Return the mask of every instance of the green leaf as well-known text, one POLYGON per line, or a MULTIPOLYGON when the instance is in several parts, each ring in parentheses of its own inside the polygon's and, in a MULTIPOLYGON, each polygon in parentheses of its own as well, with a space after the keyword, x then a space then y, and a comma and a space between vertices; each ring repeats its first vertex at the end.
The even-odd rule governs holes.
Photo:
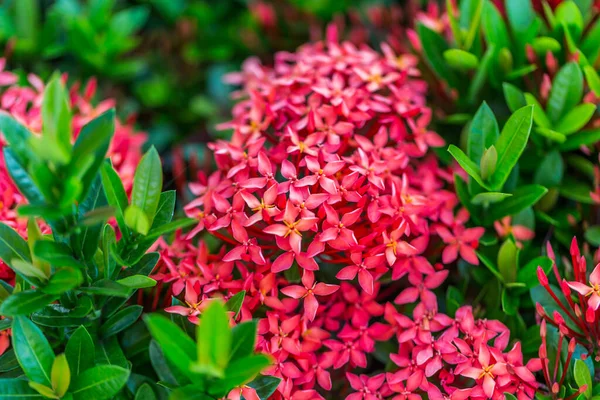
POLYGON ((177 389, 171 392, 168 400, 213 400, 213 397, 208 395, 203 392, 205 386, 201 385, 189 385, 177 389))
POLYGON ((22 400, 40 400, 45 398, 32 388, 31 388, 26 380, 20 379, 0 379, 0 400, 11 400, 15 399, 22 400))
POLYGON ((52 387, 54 391, 58 397, 63 397, 69 388, 71 377, 70 369, 65 354, 61 354, 56 357, 52 366, 51 375, 52 387))
POLYGON ((129 228, 130 228, 134 231, 143 235, 147 235, 149 231, 150 227, 150 222, 146 213, 140 208, 134 205, 130 205, 125 211, 125 222, 129 228))
POLYGON ((139 305, 132 305, 118 312, 108 319, 99 329, 99 334, 104 337, 108 337, 117 334, 135 323, 141 315, 143 311, 143 307, 139 305))
POLYGON ((164 235, 180 229, 184 229, 191 226, 195 225, 198 221, 196 219, 188 218, 184 218, 162 225, 158 227, 154 228, 147 233, 147 238, 151 239, 158 238, 164 235))
POLYGON ((532 47, 536 53, 540 56, 545 57, 548 52, 555 53, 560 51, 562 47, 560 43, 555 39, 551 37, 536 37, 532 43, 532 47))
POLYGON ((596 104, 586 103, 577 106, 571 110, 561 119, 560 119, 555 127, 555 130, 566 135, 569 135, 578 131, 586 125, 592 117, 596 111, 596 104))
POLYGON ((131 296, 132 289, 129 288, 116 282, 105 279, 103 279, 94 283, 94 286, 86 287, 81 287, 80 290, 88 293, 93 294, 104 296, 127 297, 131 296))
POLYGON ((587 228, 584 234, 586 241, 593 245, 594 246, 600 246, 600 225, 597 225, 587 228))
POLYGON ((504 242, 500 248, 498 254, 498 258, 497 262, 498 268, 500 272, 503 277, 505 282, 510 283, 515 281, 517 275, 518 263, 518 249, 513 241, 509 239, 504 242))
POLYGON ((182 331, 177 325, 161 315, 154 314, 144 316, 144 320, 152 336, 160 346, 165 356, 169 360, 184 374, 189 374, 189 367, 196 358, 196 346, 189 336, 182 331))
POLYGON ((507 0, 504 2, 506 9, 506 11, 510 25, 514 32, 519 33, 525 32, 529 29, 535 18, 535 13, 530 2, 528 1, 524 2, 521 0, 507 0))
POLYGON ((21 193, 22 193, 31 205, 44 204, 44 197, 42 193, 38 188, 29 173, 17 159, 15 154, 12 150, 12 148, 5 147, 3 151, 5 164, 8 171, 11 177, 21 193))
POLYGON ((527 105, 533 105, 533 119, 536 124, 540 127, 550 129, 552 124, 544 112, 544 110, 540 104, 537 100, 533 95, 529 93, 525 93, 525 98, 527 105))
POLYGON ((136 392, 134 400, 156 400, 157 398, 154 392, 149 384, 145 383, 143 383, 136 392))
POLYGON ((444 38, 436 32, 430 29, 423 24, 418 24, 417 28, 417 32, 422 44, 424 57, 428 65, 438 77, 446 81, 450 87, 458 87, 458 79, 452 70, 447 67, 443 54, 449 48, 444 38))
POLYGON ((156 150, 153 146, 142 158, 138 166, 135 174, 132 195, 131 204, 141 210, 147 216, 149 229, 154 219, 160 199, 162 187, 162 170, 160 158, 156 150))
POLYGON ((5 224, 0 222, 0 259, 10 266, 12 265, 12 261, 18 259, 27 262, 32 262, 29 248, 26 241, 13 229, 5 224))
POLYGON ((95 350, 93 341, 85 326, 80 326, 73 334, 68 341, 66 347, 65 352, 67 360, 73 375, 75 377, 94 366, 95 350))
POLYGON ((528 290, 534 287, 540 285, 537 277, 537 270, 538 266, 542 267, 546 274, 549 272, 552 267, 552 261, 550 258, 543 256, 539 256, 530 261, 524 266, 520 268, 517 273, 517 282, 525 283, 528 290))
POLYGON ((462 205, 468 210, 471 217, 475 223, 479 224, 479 216, 480 208, 475 205, 471 203, 471 198, 468 187, 466 183, 459 174, 455 173, 454 175, 455 189, 458 197, 462 205))
MULTIPOLYGON (((95 211, 104 209, 108 203, 104 191, 100 174, 97 174, 95 179, 93 180, 86 196, 79 206, 79 217, 82 222, 83 226, 77 231, 75 236, 71 241, 74 252, 82 259, 88 261, 92 260, 95 255, 98 248, 98 244, 106 217, 102 218, 91 225, 83 223, 86 218, 89 220, 89 214, 95 211)), ((111 215, 114 214, 114 209, 111 209, 111 215)))
POLYGON ((575 361, 574 370, 574 377, 578 387, 583 387, 581 386, 587 385, 587 389, 583 393, 588 400, 592 397, 592 391, 593 387, 591 374, 587 366, 583 361, 579 359, 575 361))
POLYGON ((590 196, 592 189, 589 184, 572 178, 570 176, 566 176, 563 180, 562 184, 559 188, 559 193, 566 198, 586 204, 594 204, 590 196))
POLYGON ((500 13, 492 2, 485 1, 482 19, 482 26, 485 38, 487 43, 493 44, 498 48, 510 48, 510 40, 505 22, 500 13))
POLYGON ((85 198, 94 181, 98 178, 99 169, 101 168, 107 153, 115 130, 115 113, 114 109, 110 109, 86 124, 82 128, 73 147, 73 154, 70 166, 72 170, 76 171, 81 180, 82 184, 81 196, 85 198))
POLYGON ((501 189, 521 155, 525 148, 528 140, 532 124, 533 110, 533 106, 526 106, 513 113, 505 125, 496 144, 496 146, 499 156, 496 169, 491 178, 491 185, 493 189, 501 189))
MULTIPOLYGON (((596 96, 600 96, 600 77, 594 68, 588 65, 583 67, 584 74, 587 82, 590 88, 596 96)), ((597 46, 599 50, 600 46, 597 46)))
POLYGON ((234 314, 234 318, 237 318, 241 309, 243 302, 245 298, 246 292, 244 289, 233 296, 226 302, 225 306, 228 311, 232 311, 234 314))
POLYGON ((43 282, 47 281, 48 277, 43 269, 39 268, 28 262, 24 261, 20 259, 13 259, 12 262, 12 269, 17 273, 25 277, 30 277, 38 279, 43 282))
POLYGON ((143 275, 135 275, 120 279, 116 282, 127 287, 134 289, 138 289, 154 287, 157 282, 153 279, 143 275))
POLYGON ((52 302, 56 300, 58 296, 43 293, 37 290, 29 290, 16 293, 13 294, 4 301, 0 306, 0 314, 5 316, 28 315, 42 308, 52 302))
POLYGON ((462 71, 469 71, 474 69, 478 67, 479 63, 478 57, 473 54, 463 50, 457 49, 447 49, 443 54, 445 60, 450 67, 457 70, 462 71))
POLYGON ((554 78, 548 101, 547 110, 547 114, 550 120, 554 123, 558 122, 562 118, 572 109, 581 102, 583 91, 583 76, 580 67, 574 62, 569 62, 559 70, 554 78))
POLYGON ((483 192, 485 193, 480 193, 474 196, 471 200, 472 203, 476 205, 482 205, 487 206, 491 204, 499 202, 507 198, 512 196, 512 194, 496 192, 483 192))
POLYGON ((279 385, 282 379, 271 376, 260 375, 251 382, 246 385, 256 390, 255 391, 260 399, 261 400, 267 400, 275 391, 279 385))
POLYGON ((173 363, 166 359, 162 350, 155 340, 151 340, 149 348, 150 361, 160 380, 175 386, 182 386, 190 381, 184 376, 183 376, 177 368, 173 366, 173 363))
POLYGON ((538 185, 526 185, 517 189, 512 196, 496 204, 488 210, 485 216, 487 223, 491 223, 502 218, 502 217, 516 214, 522 210, 535 204, 542 198, 547 191, 547 189, 538 185))
POLYGON ((75 307, 71 309, 66 308, 59 304, 52 304, 47 306, 40 310, 33 313, 31 317, 34 322, 39 325, 51 327, 76 327, 86 322, 85 318, 93 311, 93 304, 89 297, 85 296, 82 296, 75 307))
POLYGON ((39 327, 25 317, 18 316, 14 318, 12 326, 12 342, 15 353, 21 367, 26 375, 30 380, 47 386, 51 386, 51 371, 55 357, 48 341, 43 334, 39 327))
POLYGON ((564 143, 567 139, 567 137, 563 134, 550 129, 538 127, 534 129, 535 133, 547 138, 558 143, 564 143))
POLYGON ((51 240, 38 240, 34 246, 34 253, 37 258, 57 266, 67 266, 84 270, 86 266, 74 258, 71 248, 67 245, 63 243, 50 241, 51 240))
POLYGON ((494 145, 499 135, 499 127, 493 112, 484 101, 473 118, 469 127, 469 131, 467 141, 467 152, 470 159, 475 163, 479 163, 483 155, 484 151, 494 145))
POLYGON ((95 357, 95 364, 105 364, 117 366, 123 368, 130 369, 131 365, 125 356, 118 340, 116 336, 111 336, 102 340, 95 340, 95 346, 96 350, 95 357))
POLYGON ((53 157, 54 161, 65 164, 69 161, 71 146, 71 115, 68 94, 64 86, 61 81, 60 75, 55 74, 44 90, 41 113, 43 124, 43 143, 49 156, 53 157))
POLYGON ((510 289, 504 288, 502 291, 501 304, 502 302, 502 309, 506 315, 512 316, 517 315, 520 301, 520 297, 515 295, 514 293, 510 294, 510 289))
POLYGON ((527 105, 524 93, 519 89, 515 86, 509 83, 503 83, 503 90, 506 102, 511 112, 515 112, 521 108, 527 105))
POLYGON ((575 3, 570 1, 566 1, 559 4, 555 11, 556 22, 566 27, 569 31, 573 39, 578 42, 580 40, 583 29, 583 18, 579 9, 575 3))
POLYGON ((450 153, 456 160, 469 176, 471 176, 478 184, 487 189, 490 187, 481 179, 480 172, 479 166, 469 159, 469 157, 459 148, 451 144, 448 149, 450 153))
POLYGON ((207 373, 213 373, 218 377, 222 376, 224 370, 228 364, 232 342, 232 334, 229 325, 229 318, 225 306, 219 301, 213 302, 203 311, 197 333, 197 349, 198 367, 197 372, 206 370, 207 373))
POLYGON ((71 385, 71 391, 74 400, 108 400, 113 398, 125 385, 129 377, 130 372, 126 369, 117 366, 109 365, 100 365, 85 371, 75 378, 71 385))
POLYGON ((83 276, 80 270, 70 267, 64 267, 56 270, 49 280, 48 284, 40 288, 42 292, 53 295, 58 295, 78 287, 83 281, 83 276))
POLYGON ((236 325, 232 330, 232 341, 233 345, 231 351, 230 360, 234 361, 248 356, 254 353, 257 328, 257 322, 254 320, 250 320, 236 325))
POLYGON ((561 184, 564 172, 564 164, 560 152, 556 151, 548 152, 537 168, 534 177, 534 183, 541 185, 548 188, 556 187, 561 184))
POLYGON ((3 110, 0 113, 0 129, 9 145, 16 161, 20 164, 26 166, 28 165, 33 156, 30 146, 28 144, 32 135, 28 129, 17 121, 9 114, 3 110))
POLYGON ((161 194, 159 202, 154 219, 151 229, 151 231, 163 225, 167 224, 172 221, 173 216, 176 203, 176 193, 173 189, 169 191, 166 191, 161 194))
POLYGON ((231 362, 225 371, 225 376, 224 380, 228 387, 236 387, 249 382, 255 378, 260 372, 269 366, 272 362, 270 358, 263 354, 256 354, 258 355, 253 355, 231 362))
POLYGON ((128 198, 120 178, 117 173, 109 162, 107 162, 102 165, 101 171, 102 185, 109 205, 111 205, 115 210, 115 217, 120 228, 126 238, 129 236, 129 231, 125 222, 124 213, 128 205, 128 198))

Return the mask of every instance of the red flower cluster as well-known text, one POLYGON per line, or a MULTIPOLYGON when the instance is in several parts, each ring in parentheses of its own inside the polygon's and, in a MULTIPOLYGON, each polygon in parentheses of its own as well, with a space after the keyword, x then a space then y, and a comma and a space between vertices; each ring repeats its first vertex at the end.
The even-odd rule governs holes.
MULTIPOLYGON (((35 133, 41 132, 42 126, 41 107, 44 90, 44 83, 40 78, 34 75, 28 75, 30 86, 18 84, 18 75, 5 70, 5 60, 0 58, 0 112, 7 112, 22 124, 35 133)), ((142 146, 146 139, 146 135, 135 131, 133 125, 133 120, 122 123, 117 120, 115 134, 109 150, 109 154, 127 190, 131 189, 135 169, 142 155, 142 146)), ((2 151, 5 143, 0 131, 0 221, 14 228, 24 237, 26 236, 27 219, 17 218, 16 207, 26 201, 13 183, 7 170, 2 151)), ((81 128, 91 120, 115 105, 114 100, 106 100, 94 105, 92 101, 96 90, 96 81, 91 79, 81 93, 79 84, 73 85, 70 89, 71 110, 73 114, 72 127, 75 139, 81 128)), ((13 272, 0 259, 0 279, 10 281, 14 276, 13 272)), ((67 76, 62 76, 65 83, 67 76)))
MULTIPOLYGON (((551 315, 540 303, 536 305, 537 311, 543 320, 559 329, 560 333, 582 345, 588 350, 588 355, 593 355, 596 361, 600 361, 600 333, 598 325, 600 318, 600 264, 597 264, 593 271, 588 275, 586 257, 581 254, 577 241, 573 238, 570 249, 574 280, 568 281, 561 277, 555 262, 553 264, 553 269, 556 280, 559 284, 560 288, 550 284, 548 278, 542 268, 538 266, 538 279, 558 307, 551 315)), ((549 256, 554 260, 554 254, 549 242, 547 247, 549 256)))
POLYGON ((437 312, 437 301, 432 291, 444 281, 448 273, 438 261, 453 263, 459 256, 473 264, 479 264, 474 252, 484 228, 467 228, 468 212, 459 208, 456 195, 451 191, 452 171, 440 167, 428 147, 444 145, 440 136, 426 129, 432 112, 424 106, 425 87, 414 67, 416 60, 409 55, 396 56, 390 47, 384 46, 385 58, 370 48, 337 42, 335 31, 329 29, 328 41, 303 46, 295 53, 278 53, 273 68, 262 67, 255 59, 246 62, 242 73, 231 75, 229 81, 244 84, 232 121, 221 127, 233 129, 232 139, 211 144, 218 170, 207 178, 201 175, 190 187, 197 198, 184 208, 188 216, 198 220, 198 225, 189 235, 177 237, 173 244, 159 243, 162 259, 156 279, 172 283, 172 292, 186 302, 166 309, 187 316, 194 323, 210 299, 246 292, 240 319, 260 318, 258 349, 274 356, 275 364, 265 373, 282 378, 275 399, 320 399, 319 390, 347 393, 349 388, 333 387, 331 374, 341 376, 333 382, 343 382, 345 373, 356 393, 349 398, 376 399, 394 395, 396 399, 416 399, 415 395, 427 393, 432 399, 465 392, 477 398, 498 398, 505 391, 529 397, 535 386, 533 376, 523 364, 518 346, 504 355, 509 333, 505 326, 495 321, 475 321, 469 307, 461 309, 457 321, 437 312), (352 375, 355 368, 366 368, 378 342, 391 340, 396 335, 401 349, 392 359, 402 368, 397 373, 372 377, 352 375), (194 246, 195 237, 214 236, 224 243, 218 255, 210 255, 203 241, 194 246), (399 313, 389 301, 399 293, 394 302, 402 307, 420 300, 411 319, 399 313), (455 380, 463 385, 459 390, 452 385, 455 380), (407 276, 408 285, 397 282, 407 276))

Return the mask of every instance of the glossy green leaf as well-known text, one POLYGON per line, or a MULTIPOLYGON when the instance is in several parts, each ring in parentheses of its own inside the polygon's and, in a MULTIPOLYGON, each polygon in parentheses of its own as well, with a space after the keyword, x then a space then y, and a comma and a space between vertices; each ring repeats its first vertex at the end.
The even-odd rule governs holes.
POLYGON ((447 67, 443 54, 449 48, 444 38, 434 31, 422 24, 418 24, 417 28, 417 32, 422 44, 424 56, 428 65, 435 73, 439 77, 447 82, 450 87, 458 87, 458 79, 452 70, 447 67))
POLYGON ((473 54, 463 50, 457 49, 447 49, 443 54, 445 60, 450 67, 457 70, 462 71, 469 71, 474 69, 478 67, 479 63, 478 57, 473 54))
POLYGON ((116 282, 105 279, 95 282, 93 286, 85 287, 81 287, 80 290, 87 293, 104 296, 129 297, 131 294, 132 289, 129 288, 116 282))
POLYGON ((63 397, 67 391, 69 387, 71 378, 71 374, 68 362, 65 354, 61 354, 56 357, 52 366, 51 375, 52 387, 54 391, 59 397, 63 397))
POLYGON ((151 231, 163 225, 167 224, 171 222, 173 217, 176 201, 176 192, 173 190, 169 190, 161 193, 159 202, 151 229, 151 231))
POLYGON ((580 67, 574 62, 569 62, 559 70, 553 80, 546 111, 549 118, 553 123, 560 121, 568 112, 581 102, 583 91, 583 76, 580 67))
POLYGON ((590 227, 586 229, 584 234, 586 241, 593 245, 594 246, 600 246, 600 225, 596 225, 590 227))
POLYGON ((104 337, 108 337, 117 334, 135 323, 141 315, 143 311, 143 307, 138 305, 132 305, 118 312, 108 319, 99 329, 99 334, 104 337))
POLYGON ((244 289, 233 296, 226 302, 225 306, 228 311, 232 311, 234 314, 234 319, 238 316, 242 306, 245 298, 246 292, 244 289))
POLYGON ((272 362, 270 358, 263 354, 257 354, 236 360, 229 364, 225 372, 224 380, 229 387, 235 387, 249 382, 255 378, 262 370, 269 366, 272 362))
POLYGON ((587 389, 583 393, 586 399, 590 399, 592 396, 592 389, 593 389, 591 373, 586 364, 581 360, 576 360, 574 366, 574 378, 579 388, 583 386, 583 385, 587 385, 587 389))
POLYGON ((112 365, 99 365, 85 371, 75 378, 73 380, 70 391, 74 400, 87 400, 91 399, 98 400, 108 400, 113 398, 125 385, 129 377, 130 372, 126 369, 112 365))
POLYGON ((544 110, 538 101, 533 95, 529 93, 525 93, 525 98, 527 105, 533 106, 533 119, 537 126, 548 129, 552 128, 551 127, 551 123, 544 111, 544 110))
POLYGON ((590 120, 596 111, 596 104, 586 103, 585 104, 581 104, 575 107, 566 114, 563 118, 559 120, 554 129, 559 132, 568 135, 576 132, 583 128, 590 120))
POLYGON ((71 115, 68 94, 63 84, 59 75, 55 74, 45 88, 42 104, 41 113, 43 124, 43 144, 48 155, 52 155, 57 162, 68 163, 70 156, 72 132, 71 131, 71 115))
POLYGON ((40 400, 45 398, 35 390, 29 386, 27 381, 22 379, 15 379, 0 379, 0 400, 40 400))
POLYGON ((499 48, 510 48, 510 40, 505 22, 500 13, 492 1, 486 1, 484 5, 482 20, 482 27, 487 43, 493 44, 499 48))
POLYGON ((109 162, 105 162, 102 167, 101 170, 102 185, 109 205, 111 205, 115 210, 115 215, 119 228, 125 233, 125 237, 127 237, 129 232, 124 217, 125 210, 128 205, 128 198, 120 178, 117 173, 109 162))
POLYGON ((196 360, 196 346, 192 339, 180 329, 177 325, 161 315, 154 314, 144 316, 144 320, 152 336, 160 346, 165 356, 178 368, 184 373, 188 374, 190 365, 196 360))
POLYGON ((570 1, 566 1, 559 4, 555 11, 556 22, 566 27, 569 31, 573 39, 577 42, 580 40, 584 25, 583 18, 579 9, 575 3, 570 1))
POLYGON ((140 208, 132 204, 133 205, 128 206, 124 213, 125 222, 129 228, 138 233, 144 236, 148 234, 150 227, 150 221, 146 213, 140 208))
POLYGON ((27 262, 31 262, 31 257, 29 248, 26 241, 12 228, 3 223, 0 222, 0 257, 6 264, 10 266, 13 260, 18 259, 27 262))
POLYGON ((19 316, 14 318, 12 328, 12 343, 17 358, 26 376, 32 381, 47 386, 51 386, 51 370, 55 358, 54 353, 48 341, 40 329, 26 317, 19 316))
POLYGON ((517 275, 518 263, 518 249, 515 243, 511 240, 505 240, 499 250, 498 255, 497 263, 499 271, 503 277, 505 282, 509 283, 515 281, 517 275))
POLYGON ((194 225, 198 222, 196 219, 188 218, 183 218, 172 222, 164 224, 149 231, 147 235, 148 239, 154 239, 164 235, 175 231, 180 229, 184 229, 194 225))
POLYGON ((31 317, 34 322, 39 325, 51 327, 76 327, 86 322, 85 318, 93 311, 93 304, 89 297, 85 296, 82 296, 75 307, 71 309, 65 307, 59 304, 51 304, 33 313, 31 317))
POLYGON ((225 368, 228 364, 232 342, 232 334, 229 325, 229 317, 227 314, 225 306, 220 302, 214 301, 203 311, 197 333, 197 350, 198 366, 197 371, 204 370, 217 376, 222 375, 225 368))
POLYGON ((499 127, 493 112, 484 101, 470 123, 467 141, 467 153, 470 159, 475 163, 479 163, 485 150, 495 144, 496 141, 499 135, 499 127))
POLYGON ((44 197, 42 193, 27 170, 24 167, 17 159, 11 147, 3 150, 6 167, 11 177, 21 193, 23 194, 30 204, 40 204, 44 203, 44 197))
POLYGON ((562 47, 560 43, 555 39, 551 37, 536 37, 532 43, 532 47, 537 54, 542 57, 545 57, 548 52, 556 53, 560 51, 562 47))
POLYGON ((260 400, 268 400, 271 395, 275 392, 281 381, 281 379, 276 377, 263 375, 260 375, 251 382, 246 385, 256 390, 255 391, 260 400))
POLYGON ((519 309, 520 297, 515 295, 514 293, 511 293, 511 289, 505 288, 502 291, 501 299, 502 309, 507 316, 513 316, 517 314, 519 309))
POLYGON ((537 269, 540 265, 544 271, 548 273, 552 267, 552 261, 550 258, 543 256, 539 256, 530 261, 518 270, 517 275, 517 282, 525 283, 527 288, 530 289, 534 287, 540 285, 537 277, 537 269))
MULTIPOLYGON (((589 87, 597 97, 600 96, 600 77, 594 68, 588 65, 583 67, 584 74, 589 87)), ((600 46, 597 46, 599 50, 600 46)))
POLYGON ((257 322, 253 320, 243 322, 235 326, 232 330, 232 345, 230 359, 234 361, 248 356, 254 353, 257 328, 257 322))
POLYGON ((554 131, 555 130, 544 128, 538 127, 534 129, 534 132, 539 135, 558 143, 563 143, 567 140, 567 136, 561 133, 554 131))
POLYGON ((533 110, 533 106, 526 106, 513 113, 503 128, 496 145, 498 153, 498 160, 496 169, 491 178, 491 186, 495 189, 501 189, 508 178, 512 170, 518 161, 527 144, 532 125, 533 110))
POLYGON ((480 193, 474 196, 471 200, 472 203, 476 205, 482 205, 486 206, 492 204, 502 201, 508 197, 512 197, 512 194, 496 192, 483 192, 485 193, 480 193))
POLYGON ((450 153, 456 160, 459 164, 465 171, 470 176, 480 185, 485 188, 490 188, 482 179, 480 175, 480 170, 479 166, 472 161, 461 149, 451 144, 448 149, 450 153))
POLYGON ((141 385, 137 391, 136 391, 134 400, 155 400, 157 399, 156 395, 149 384, 145 383, 145 384, 141 385))
POLYGON ((5 316, 28 315, 42 308, 57 299, 57 295, 46 294, 37 290, 29 290, 16 293, 13 294, 0 304, 0 314, 5 316))
POLYGON ((92 339, 86 328, 84 326, 80 326, 73 334, 68 341, 66 346, 65 353, 73 376, 75 377, 94 366, 95 350, 94 344, 92 339))
POLYGON ((156 286, 157 282, 153 279, 143 275, 134 275, 118 280, 117 283, 133 289, 137 289, 148 288, 156 286))
POLYGON ((40 240, 35 243, 34 249, 34 253, 36 257, 49 263, 56 266, 67 266, 78 269, 85 269, 85 265, 84 265, 73 257, 73 253, 70 247, 63 243, 46 240, 40 240))
POLYGON ((535 204, 546 194, 547 189, 538 185, 524 185, 517 189, 512 196, 496 204, 488 210, 485 216, 486 221, 490 223, 500 219, 505 216, 516 214, 522 210, 535 204))
POLYGON ((144 213, 148 220, 148 228, 146 231, 150 229, 156 213, 160 199, 162 187, 162 170, 161 161, 157 151, 152 147, 142 158, 138 166, 135 174, 131 200, 131 204, 144 213))
MULTIPOLYGON (((76 232, 75 237, 71 239, 71 244, 75 253, 78 254, 79 258, 85 260, 92 260, 98 248, 98 243, 102 233, 103 225, 106 221, 108 217, 102 216, 92 224, 88 223, 83 223, 86 219, 89 221, 89 214, 106 207, 108 203, 102 185, 100 174, 97 174, 95 179, 91 183, 87 195, 79 206, 79 217, 82 221, 83 226, 76 232)), ((114 209, 111 208, 111 215, 114 215, 114 209)))
POLYGON ((564 171, 564 163, 560 152, 556 151, 553 151, 546 154, 536 170, 534 177, 534 183, 541 185, 548 188, 559 186, 562 182, 564 171))
POLYGON ((80 270, 70 267, 64 267, 56 270, 49 280, 48 284, 39 289, 47 294, 58 295, 77 287, 83 282, 83 276, 80 270))
POLYGON ((26 167, 33 156, 30 146, 28 144, 32 135, 28 129, 17 121, 9 114, 3 110, 0 113, 0 130, 8 143, 16 161, 20 164, 26 167))
POLYGON ((507 83, 503 83, 503 90, 506 102, 511 112, 515 112, 523 107, 527 105, 524 93, 514 85, 507 83))

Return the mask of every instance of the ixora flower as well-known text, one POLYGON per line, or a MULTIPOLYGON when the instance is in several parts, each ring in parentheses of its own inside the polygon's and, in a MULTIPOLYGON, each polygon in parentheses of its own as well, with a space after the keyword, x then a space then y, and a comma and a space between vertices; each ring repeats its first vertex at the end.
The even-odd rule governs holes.
MULTIPOLYGON (((41 103, 43 98, 45 85, 39 77, 30 74, 27 78, 29 85, 22 85, 18 83, 18 76, 8 71, 4 71, 5 59, 0 59, 0 112, 7 112, 34 133, 41 133, 42 123, 41 103)), ((135 169, 142 155, 142 146, 146 140, 146 135, 135 131, 132 119, 125 122, 116 121, 115 133, 108 153, 127 190, 131 190, 135 169)), ((24 198, 13 183, 7 170, 6 165, 2 152, 5 142, 0 131, 0 211, 0 221, 17 230, 23 237, 27 237, 27 219, 19 218, 16 212, 16 207, 25 203, 24 198)), ((72 128, 75 139, 83 126, 96 117, 114 106, 114 100, 104 100, 97 104, 92 103, 96 90, 96 81, 92 78, 82 90, 77 82, 69 90, 71 108, 73 113, 72 128)), ((14 273, 0 260, 0 279, 10 282, 14 277, 14 273)), ((66 74, 62 80, 66 82, 66 74)))
POLYGON ((537 311, 544 321, 559 329, 566 337, 575 339, 577 343, 585 347, 590 355, 595 355, 596 362, 600 360, 600 342, 596 326, 600 316, 600 264, 596 265, 594 269, 588 275, 586 257, 580 251, 576 238, 572 239, 570 250, 574 279, 568 281, 560 276, 554 257, 552 249, 548 243, 548 254, 553 260, 553 272, 559 287, 552 285, 542 268, 538 266, 538 278, 541 285, 558 307, 552 314, 548 313, 541 304, 537 303, 537 311))
POLYGON ((452 187, 454 170, 440 166, 429 146, 443 144, 443 140, 425 127, 432 113, 425 105, 425 87, 412 63, 394 63, 371 48, 338 41, 332 28, 326 41, 304 45, 294 53, 278 53, 272 68, 262 66, 255 58, 245 62, 242 72, 230 75, 227 81, 244 86, 234 95, 241 100, 233 108, 233 120, 220 126, 232 130, 231 139, 210 144, 218 169, 208 177, 202 174, 189 186, 196 198, 184 208, 188 216, 199 221, 189 235, 177 235, 173 243, 159 242, 162 260, 154 278, 173 283, 172 290, 179 300, 167 311, 180 313, 194 320, 202 313, 202 302, 219 297, 226 300, 245 290, 239 320, 259 318, 257 349, 273 356, 275 363, 265 373, 282 379, 273 399, 319 399, 322 393, 349 394, 351 399, 408 398, 419 396, 440 399, 466 394, 461 398, 500 398, 504 392, 533 394, 536 380, 515 372, 523 364, 504 353, 510 331, 498 321, 476 321, 469 307, 459 310, 455 318, 439 313, 434 291, 448 277, 444 265, 460 257, 473 264, 479 263, 474 253, 484 229, 467 227, 469 213, 461 209, 452 187), (376 343, 391 340, 400 343, 399 353, 390 356, 400 370, 368 377, 357 371, 372 366, 376 343), (497 363, 492 373, 472 378, 455 371, 484 370, 497 363), (207 254, 205 242, 220 240, 218 254, 207 254), (401 313, 417 301, 412 318, 401 313))

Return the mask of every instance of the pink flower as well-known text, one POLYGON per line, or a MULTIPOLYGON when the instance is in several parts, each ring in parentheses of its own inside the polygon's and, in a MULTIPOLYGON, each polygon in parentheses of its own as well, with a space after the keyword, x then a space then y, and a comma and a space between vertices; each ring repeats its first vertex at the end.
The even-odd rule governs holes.
POLYGON ((442 257, 443 262, 446 264, 450 263, 456 260, 459 254, 467 262, 474 265, 478 265, 479 261, 475 252, 479 238, 483 235, 485 231, 483 227, 471 228, 465 228, 462 226, 458 226, 454 228, 453 233, 450 232, 448 228, 438 225, 437 232, 447 245, 443 252, 442 257))
POLYGON ((295 299, 304 299, 304 315, 308 320, 313 321, 316 315, 319 304, 315 296, 327 296, 333 294, 339 289, 339 285, 334 285, 322 283, 316 283, 314 280, 314 273, 311 271, 304 271, 302 278, 302 282, 304 286, 293 285, 282 289, 281 292, 286 295, 295 299))
POLYGON ((479 366, 474 366, 462 372, 462 375, 478 380, 482 380, 482 385, 484 392, 488 398, 492 398, 495 391, 497 380, 501 378, 508 373, 504 362, 492 362, 490 350, 494 352, 494 349, 489 349, 486 345, 482 344, 479 349, 479 353, 478 358, 479 366))
POLYGON ((309 217, 302 217, 298 220, 296 220, 300 212, 288 201, 285 208, 285 212, 282 219, 285 224, 276 224, 266 227, 263 232, 285 238, 288 238, 290 246, 295 253, 300 253, 302 246, 302 232, 310 229, 315 225, 319 218, 309 217))
POLYGON ((511 216, 503 217, 500 221, 494 221, 494 227, 499 236, 504 238, 511 235, 519 242, 531 240, 534 238, 535 234, 532 230, 524 226, 520 225, 511 225, 511 216))
MULTIPOLYGON (((380 268, 385 265, 383 263, 383 255, 381 254, 363 259, 363 255, 360 253, 352 253, 350 257, 354 265, 350 265, 342 269, 337 273, 336 277, 341 280, 353 280, 358 274, 358 280, 360 285, 366 293, 373 294, 374 288, 374 279, 372 274, 369 270, 380 268)), ((387 269, 384 266, 384 271, 387 269)))
POLYGON ((595 311, 600 307, 600 264, 597 264, 592 272, 589 277, 589 285, 580 282, 574 281, 570 281, 566 284, 572 289, 576 291, 583 296, 588 297, 587 304, 589 308, 595 311))

